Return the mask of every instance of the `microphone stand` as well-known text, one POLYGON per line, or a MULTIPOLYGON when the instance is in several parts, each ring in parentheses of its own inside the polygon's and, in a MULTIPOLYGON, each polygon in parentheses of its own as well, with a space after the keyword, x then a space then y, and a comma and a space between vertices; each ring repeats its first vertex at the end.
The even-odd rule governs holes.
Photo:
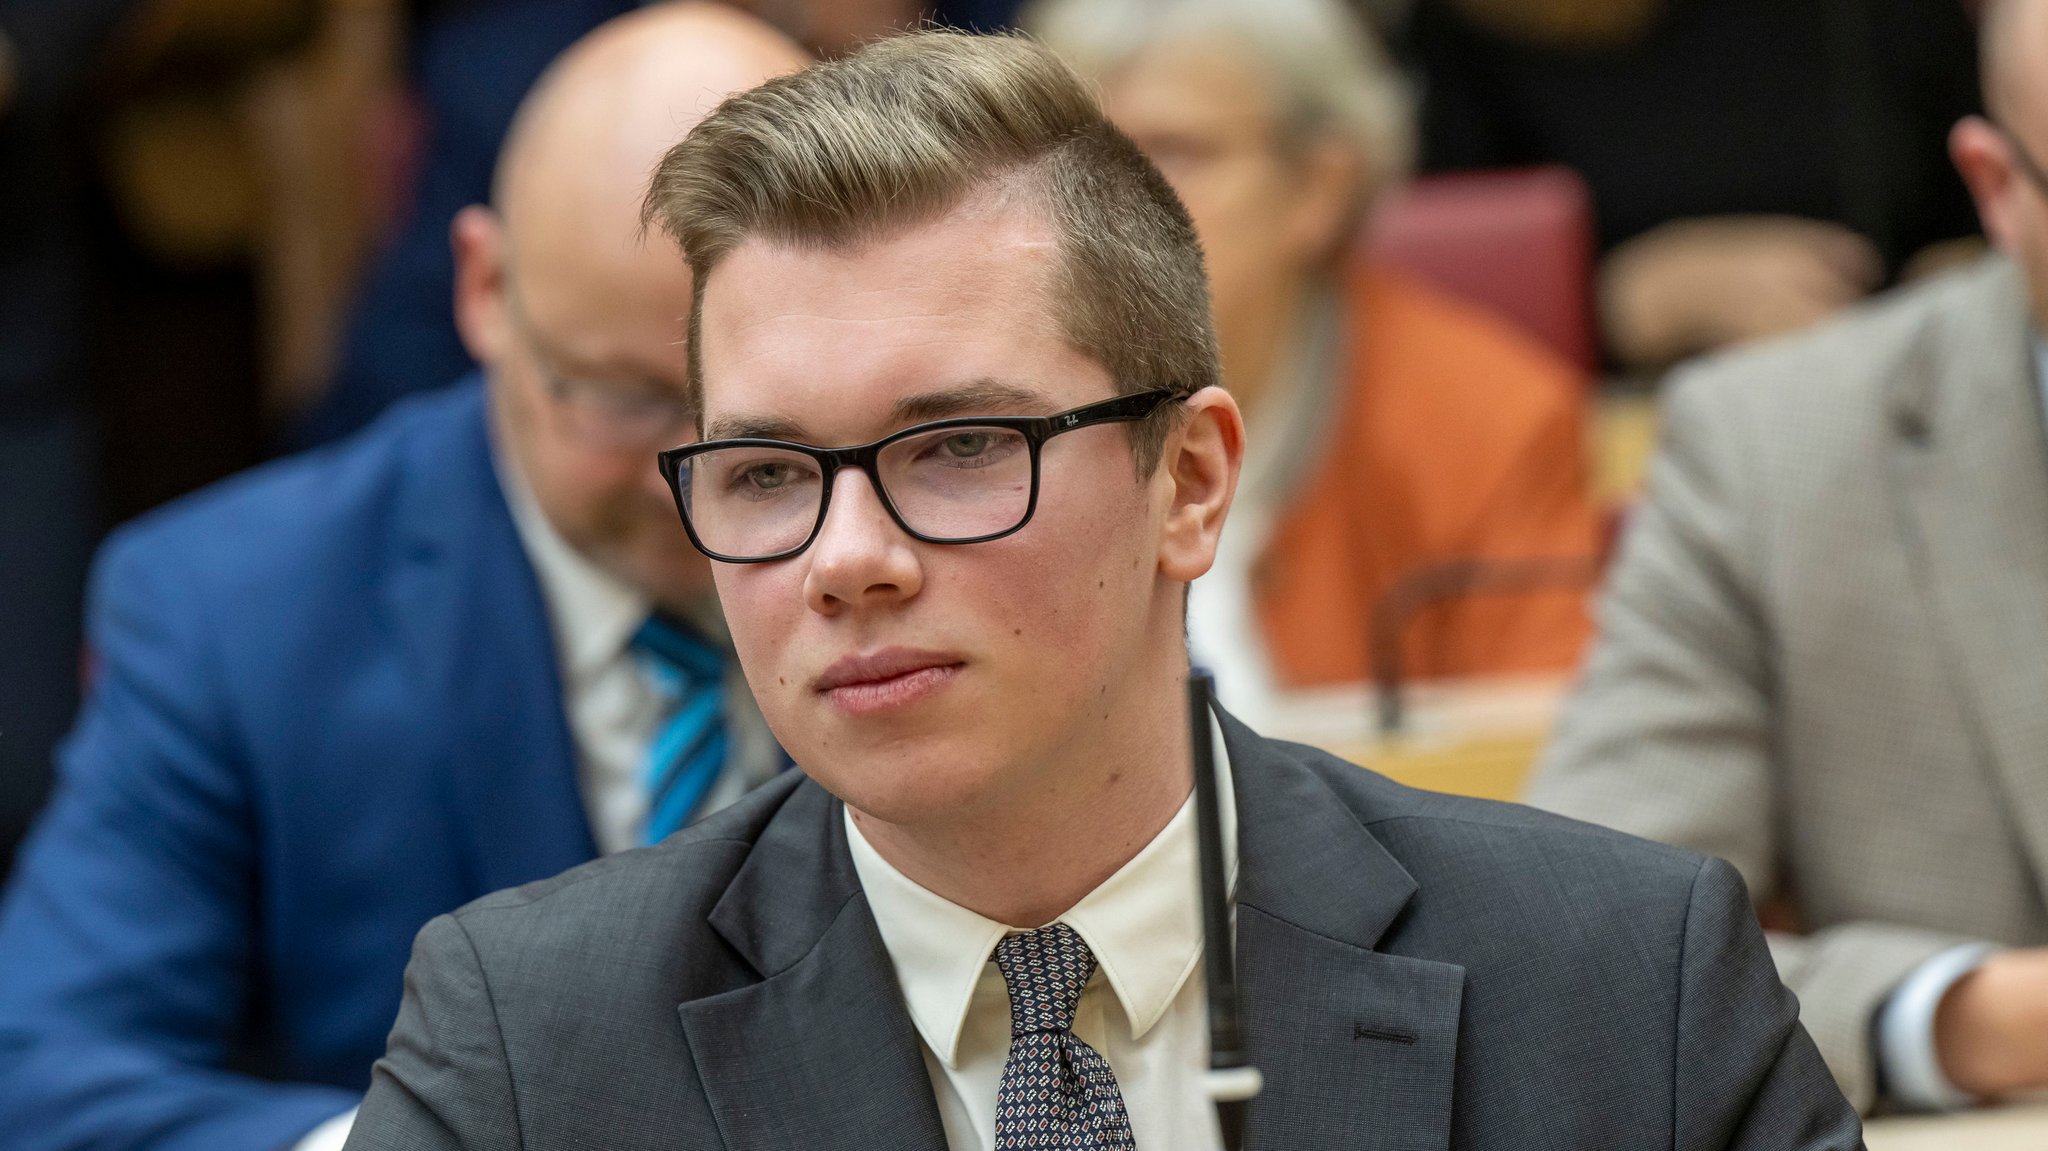
POLYGON ((1408 625, 1426 609, 1444 601, 1492 596, 1521 595, 1545 591, 1586 589, 1598 583, 1606 563, 1605 555, 1585 555, 1449 559, 1418 566, 1397 580, 1372 607, 1366 648, 1375 686, 1378 733, 1383 737, 1399 734, 1404 725, 1403 677, 1403 641, 1408 625))
POLYGON ((1214 1102, 1225 1151, 1241 1151, 1243 1140, 1245 1105, 1263 1088, 1262 1076, 1245 1058, 1239 1026, 1229 896, 1226 885, 1220 803, 1217 788, 1211 720, 1213 681, 1206 673, 1191 673, 1188 684, 1189 717, 1199 841, 1199 873, 1204 922, 1204 955, 1210 1028, 1210 1069, 1204 1077, 1204 1088, 1214 1102))

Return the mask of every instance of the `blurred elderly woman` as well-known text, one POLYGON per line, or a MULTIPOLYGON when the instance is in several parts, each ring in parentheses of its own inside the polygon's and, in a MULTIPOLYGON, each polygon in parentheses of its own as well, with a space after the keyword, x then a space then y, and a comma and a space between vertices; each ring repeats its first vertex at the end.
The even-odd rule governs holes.
MULTIPOLYGON (((1571 368, 1505 323, 1357 258, 1357 236, 1374 203, 1408 174, 1414 133, 1410 100, 1386 58, 1339 0, 1046 0, 1027 9, 1022 23, 1099 84, 1106 112, 1157 164, 1188 206, 1206 253, 1225 377, 1246 411, 1250 442, 1237 500, 1215 570, 1193 586, 1190 627, 1196 659, 1214 668, 1225 703, 1256 717, 1279 688, 1365 679, 1373 608, 1405 579, 1461 561, 1592 555, 1601 537, 1585 464, 1583 379, 1571 368)), ((1402 665, 1409 676, 1456 676, 1569 669, 1589 629, 1581 591, 1455 597, 1421 610, 1402 633, 1402 665)))

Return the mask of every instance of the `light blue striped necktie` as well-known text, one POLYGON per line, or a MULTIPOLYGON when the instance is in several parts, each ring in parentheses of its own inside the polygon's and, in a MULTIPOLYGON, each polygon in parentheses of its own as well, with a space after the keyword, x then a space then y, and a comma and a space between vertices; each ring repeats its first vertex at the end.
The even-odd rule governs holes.
POLYGON ((669 703, 669 716, 657 730, 646 755, 643 772, 649 802, 643 842, 653 845, 692 821, 699 813, 725 765, 728 745, 725 709, 725 658, 719 650, 688 629, 654 614, 637 631, 631 643, 669 703))

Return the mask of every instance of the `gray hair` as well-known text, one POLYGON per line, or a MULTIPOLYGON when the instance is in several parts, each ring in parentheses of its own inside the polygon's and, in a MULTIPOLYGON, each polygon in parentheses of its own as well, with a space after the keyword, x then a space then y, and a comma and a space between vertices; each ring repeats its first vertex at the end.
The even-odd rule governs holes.
POLYGON ((1406 82, 1368 27, 1339 0, 1039 0, 1028 6, 1020 22, 1084 74, 1102 78, 1156 45, 1213 40, 1252 51, 1273 89, 1282 144, 1298 147, 1332 137, 1354 148, 1364 162, 1367 185, 1359 189, 1360 206, 1368 206, 1412 173, 1416 148, 1414 100, 1406 82))

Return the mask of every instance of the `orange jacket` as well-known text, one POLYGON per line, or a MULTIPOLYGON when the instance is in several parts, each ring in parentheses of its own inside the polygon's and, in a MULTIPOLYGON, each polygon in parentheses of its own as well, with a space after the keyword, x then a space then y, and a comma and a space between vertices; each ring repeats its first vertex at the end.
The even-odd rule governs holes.
MULTIPOLYGON (((1593 557, 1603 546, 1602 518, 1592 499, 1587 458, 1586 385, 1580 373, 1502 320, 1385 270, 1367 267, 1345 284, 1344 387, 1335 435, 1293 506, 1283 514, 1253 573, 1256 607, 1277 677, 1289 686, 1362 680, 1369 676, 1368 637, 1373 606, 1404 575, 1433 562, 1479 557, 1593 557)), ((1403 672, 1417 678, 1571 669, 1588 634, 1587 589, 1467 597, 1424 608, 1403 632, 1403 672)))

